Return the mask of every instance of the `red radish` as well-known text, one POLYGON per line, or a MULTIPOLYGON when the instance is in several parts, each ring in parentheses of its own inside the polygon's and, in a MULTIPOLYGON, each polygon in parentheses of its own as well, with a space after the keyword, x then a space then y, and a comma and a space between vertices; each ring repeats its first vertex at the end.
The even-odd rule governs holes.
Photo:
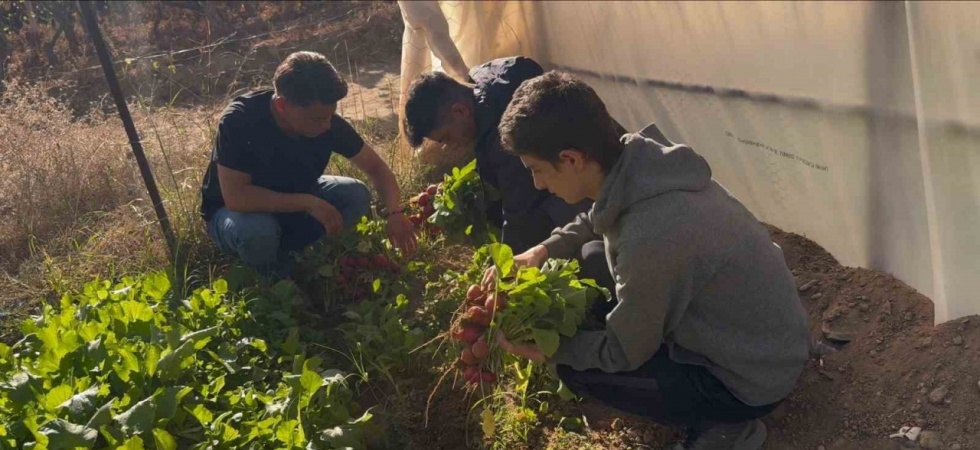
POLYGON ((425 192, 430 196, 432 196, 436 195, 438 190, 438 186, 434 185, 429 185, 425 192))
POLYGON ((473 284, 468 290, 466 294, 466 300, 472 303, 477 302, 484 303, 485 300, 482 300, 484 295, 483 291, 479 285, 473 284))
POLYGON ((336 277, 336 282, 340 285, 346 285, 347 280, 346 279, 345 275, 341 274, 336 277))
POLYGON ((480 374, 480 381, 484 382, 485 383, 491 383, 495 382, 497 378, 496 377, 494 373, 487 371, 482 371, 480 374))
POLYGON ((425 206, 429 205, 431 200, 431 196, 427 193, 423 193, 419 195, 418 200, 418 204, 424 208, 425 206))
POLYGON ((470 345, 476 342, 482 334, 482 330, 476 327, 472 326, 463 327, 453 335, 456 340, 470 345))
POLYGON ((357 266, 361 268, 368 268, 370 264, 370 263, 367 257, 361 257, 357 258, 357 266))
POLYGON ((483 308, 479 306, 471 306, 467 311, 466 315, 471 322, 477 324, 481 325, 485 327, 490 325, 491 318, 487 311, 483 308))
POLYGON ((460 359, 464 364, 469 365, 473 365, 478 364, 479 361, 469 347, 464 347, 463 351, 462 351, 460 359))
POLYGON ((473 356, 480 360, 485 359, 489 354, 489 346, 486 341, 481 339, 474 343, 470 349, 469 349, 473 356))
POLYGON ((422 217, 418 214, 414 214, 409 217, 409 218, 413 225, 418 226, 422 225, 424 221, 422 217))
POLYGON ((344 256, 337 259, 339 260, 337 261, 340 266, 350 266, 352 261, 350 257, 344 256))
POLYGON ((370 261, 372 266, 380 269, 387 268, 389 263, 387 258, 381 254, 377 254, 372 256, 370 261))
POLYGON ((463 376, 465 380, 470 383, 478 383, 481 377, 481 372, 478 366, 474 365, 467 365, 463 371, 463 376))
POLYGON ((497 310, 501 310, 506 308, 506 298, 503 294, 499 293, 493 293, 488 295, 485 304, 485 308, 488 313, 492 316, 497 310))
POLYGON ((356 270, 354 267, 350 266, 345 266, 342 270, 342 274, 347 277, 349 278, 353 278, 356 274, 356 270))
POLYGON ((423 207, 423 216, 428 217, 435 213, 434 205, 428 204, 423 207))

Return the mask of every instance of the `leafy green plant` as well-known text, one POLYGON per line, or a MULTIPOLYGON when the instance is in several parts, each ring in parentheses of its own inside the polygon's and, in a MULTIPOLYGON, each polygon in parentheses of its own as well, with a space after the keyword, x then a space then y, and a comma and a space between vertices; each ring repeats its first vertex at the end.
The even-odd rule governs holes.
POLYGON ((431 215, 427 218, 428 222, 439 227, 448 239, 475 245, 482 245, 497 241, 499 230, 495 230, 493 225, 488 222, 486 212, 486 205, 500 198, 493 188, 482 183, 476 168, 476 159, 461 168, 453 168, 452 173, 446 175, 439 191, 431 198, 434 209, 431 215))
POLYGON ((463 304, 465 309, 458 317, 451 330, 451 335, 462 347, 460 360, 464 367, 463 377, 468 383, 492 382, 496 380, 496 374, 501 373, 508 358, 495 343, 493 333, 502 332, 513 343, 533 343, 548 357, 557 351, 561 336, 573 337, 586 317, 588 306, 605 291, 592 280, 578 280, 577 275, 579 267, 577 261, 553 259, 547 261, 542 268, 532 267, 515 268, 512 250, 504 244, 492 244, 486 247, 482 259, 491 259, 500 278, 494 292, 484 292, 474 283, 468 290, 463 304))
POLYGON ((227 281, 217 280, 209 289, 197 289, 175 309, 170 309, 170 282, 163 273, 153 273, 141 278, 123 278, 120 282, 97 281, 87 284, 81 294, 65 294, 57 307, 47 305, 39 316, 22 324, 24 338, 10 347, 0 344, 0 372, 6 381, 0 384, 0 448, 60 449, 65 448, 226 448, 363 448, 361 429, 372 417, 355 403, 343 372, 323 367, 321 358, 307 357, 299 344, 298 330, 293 327, 282 341, 270 342, 248 331, 258 331, 248 307, 270 299, 244 297, 229 292, 227 281))

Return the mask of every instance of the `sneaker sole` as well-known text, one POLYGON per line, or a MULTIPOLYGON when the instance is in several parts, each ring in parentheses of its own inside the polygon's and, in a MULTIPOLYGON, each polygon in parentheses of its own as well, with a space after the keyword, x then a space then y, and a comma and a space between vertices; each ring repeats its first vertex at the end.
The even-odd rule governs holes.
POLYGON ((764 423, 755 419, 753 429, 742 440, 731 449, 734 450, 758 450, 762 448, 767 438, 767 429, 764 423))

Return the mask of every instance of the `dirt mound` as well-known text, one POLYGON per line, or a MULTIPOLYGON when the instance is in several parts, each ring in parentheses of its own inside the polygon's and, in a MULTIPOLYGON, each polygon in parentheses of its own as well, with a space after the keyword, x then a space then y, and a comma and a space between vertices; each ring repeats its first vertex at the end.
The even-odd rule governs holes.
POLYGON ((929 299, 894 277, 870 270, 842 267, 831 255, 806 238, 772 229, 774 239, 783 249, 789 266, 795 275, 802 299, 809 314, 811 333, 815 340, 815 357, 809 363, 795 393, 769 418, 771 434, 769 449, 815 449, 822 444, 827 450, 846 449, 893 449, 899 441, 886 438, 903 426, 916 426, 933 433, 921 444, 926 448, 980 448, 980 318, 973 316, 933 326, 933 304, 929 299))

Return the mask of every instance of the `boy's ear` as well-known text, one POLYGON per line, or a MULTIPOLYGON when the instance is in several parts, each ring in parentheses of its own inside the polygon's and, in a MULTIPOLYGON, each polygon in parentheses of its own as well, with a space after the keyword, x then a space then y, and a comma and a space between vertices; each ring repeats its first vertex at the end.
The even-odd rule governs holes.
POLYGON ((459 116, 464 118, 468 118, 472 112, 470 107, 463 102, 459 101, 453 103, 451 107, 451 111, 455 116, 459 116))
POLYGON ((576 149, 572 148, 568 148, 559 152, 559 160, 571 164, 575 168, 580 168, 585 165, 586 160, 585 155, 580 151, 576 149))

